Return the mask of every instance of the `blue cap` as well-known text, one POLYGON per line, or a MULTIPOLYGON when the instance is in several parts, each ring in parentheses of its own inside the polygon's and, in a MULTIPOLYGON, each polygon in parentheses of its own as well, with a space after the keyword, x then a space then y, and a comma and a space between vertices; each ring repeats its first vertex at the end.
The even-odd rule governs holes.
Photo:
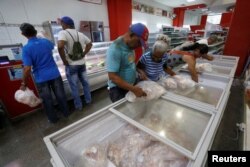
POLYGON ((135 23, 137 24, 132 24, 130 27, 130 31, 135 34, 140 38, 141 44, 144 48, 147 48, 148 46, 147 42, 148 38, 149 32, 147 28, 144 24, 140 23, 135 23))
POLYGON ((73 19, 67 16, 65 16, 60 19, 61 21, 62 22, 70 26, 74 26, 74 22, 73 19))

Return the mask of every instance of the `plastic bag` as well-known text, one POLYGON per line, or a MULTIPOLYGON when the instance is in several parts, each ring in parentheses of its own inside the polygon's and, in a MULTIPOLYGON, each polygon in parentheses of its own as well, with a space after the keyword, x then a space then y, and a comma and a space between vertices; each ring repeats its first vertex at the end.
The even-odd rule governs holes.
POLYGON ((24 90, 26 91, 20 90, 18 90, 16 91, 14 96, 16 101, 19 101, 17 102, 25 104, 31 107, 35 107, 41 103, 43 101, 40 98, 36 97, 36 96, 32 90, 31 91, 28 87, 24 90))
POLYGON ((209 63, 199 63, 201 64, 196 64, 196 70, 200 72, 212 72, 212 65, 209 63))
POLYGON ((118 167, 132 167, 136 166, 136 158, 139 153, 150 144, 151 140, 152 137, 145 133, 140 131, 139 130, 134 128, 126 127, 125 132, 115 141, 110 144, 108 148, 108 159, 112 162, 118 167))
POLYGON ((107 167, 108 161, 107 157, 107 153, 106 148, 108 148, 104 145, 97 144, 93 144, 84 150, 82 155, 79 160, 74 166, 75 167, 107 167))
POLYGON ((167 91, 162 87, 162 86, 157 83, 153 81, 142 81, 135 85, 139 87, 148 95, 144 97, 136 97, 134 93, 130 91, 126 94, 125 98, 129 101, 131 102, 140 101, 147 101, 155 99, 157 99, 167 91))
POLYGON ((193 80, 190 80, 192 79, 184 76, 179 75, 175 75, 174 78, 177 83, 178 87, 182 89, 185 89, 194 87, 196 84, 193 80))
POLYGON ((137 167, 169 167, 167 166, 176 167, 186 167, 188 162, 187 158, 177 153, 172 149, 166 145, 159 142, 155 142, 143 150, 137 157, 137 167))
POLYGON ((177 83, 174 79, 169 77, 170 78, 161 78, 161 79, 158 83, 164 87, 164 88, 169 89, 176 89, 177 87, 177 83))

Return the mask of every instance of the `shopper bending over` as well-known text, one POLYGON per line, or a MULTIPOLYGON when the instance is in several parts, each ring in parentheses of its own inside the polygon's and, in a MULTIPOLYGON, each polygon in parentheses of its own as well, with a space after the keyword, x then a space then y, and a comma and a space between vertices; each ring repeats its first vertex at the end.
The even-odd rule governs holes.
POLYGON ((54 47, 54 44, 48 40, 44 38, 37 38, 36 36, 37 32, 31 24, 27 23, 23 23, 20 27, 21 32, 23 36, 25 36, 28 40, 28 42, 23 48, 22 58, 24 66, 23 73, 23 80, 20 89, 25 91, 27 84, 27 80, 30 75, 32 68, 32 70, 39 93, 40 97, 42 98, 45 109, 48 119, 51 123, 55 123, 59 120, 54 109, 53 103, 52 90, 57 100, 59 106, 61 110, 65 117, 68 117, 69 113, 66 98, 67 100, 65 93, 62 79, 57 66, 53 58, 52 51, 54 47))
POLYGON ((137 97, 146 96, 146 94, 140 87, 134 86, 136 79, 136 71, 135 58, 134 49, 142 46, 146 48, 146 42, 148 38, 148 31, 147 27, 140 23, 135 24, 131 25, 128 32, 121 36, 116 39, 109 48, 107 52, 106 63, 108 74, 109 79, 108 81, 109 93, 111 101, 114 102, 119 100, 125 97, 125 96, 128 91, 132 91, 137 97))
POLYGON ((63 29, 63 30, 59 32, 58 39, 58 50, 61 58, 65 66, 65 70, 67 79, 69 83, 74 100, 74 104, 76 111, 82 111, 83 106, 82 103, 79 92, 78 83, 78 79, 81 83, 83 88, 86 104, 90 104, 92 100, 91 97, 90 89, 87 77, 85 60, 85 56, 90 50, 92 46, 92 44, 89 38, 82 33, 78 32, 75 28, 74 23, 74 21, 69 17, 66 16, 61 18, 61 25, 63 29), (83 51, 82 56, 76 59, 70 55, 74 55, 73 50, 73 46, 75 41, 79 41, 81 46, 82 46, 83 51))
POLYGON ((172 68, 182 63, 187 63, 188 65, 188 69, 191 74, 191 78, 196 82, 198 82, 198 74, 195 67, 196 65, 196 59, 201 57, 211 61, 212 59, 213 61, 213 57, 209 55, 207 55, 208 51, 208 46, 205 44, 194 43, 193 45, 186 47, 185 47, 181 50, 174 50, 170 51, 170 55, 171 54, 168 58, 168 65, 172 67, 172 68))
POLYGON ((164 75, 164 73, 167 73, 171 75, 171 76, 175 75, 175 74, 167 64, 168 57, 167 55, 167 51, 169 47, 169 40, 170 40, 167 35, 164 35, 162 34, 157 37, 156 41, 153 46, 151 50, 142 55, 137 65, 137 69, 141 80, 148 80, 157 81, 159 80, 161 75, 164 75))

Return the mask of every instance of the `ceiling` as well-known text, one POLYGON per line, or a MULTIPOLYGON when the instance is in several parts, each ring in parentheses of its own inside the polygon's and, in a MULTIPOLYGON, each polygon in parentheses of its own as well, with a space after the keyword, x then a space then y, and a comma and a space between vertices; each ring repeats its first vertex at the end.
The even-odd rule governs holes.
POLYGON ((200 4, 205 4, 209 6, 217 0, 196 0, 192 2, 187 2, 187 0, 153 0, 159 3, 163 4, 170 7, 177 7, 188 6, 200 4))
POLYGON ((163 4, 167 6, 175 8, 176 7, 182 7, 201 4, 206 4, 207 6, 207 10, 197 9, 188 11, 194 14, 209 14, 220 13, 225 12, 227 8, 235 4, 236 0, 195 0, 192 2, 187 2, 187 0, 153 0, 159 3, 163 4))

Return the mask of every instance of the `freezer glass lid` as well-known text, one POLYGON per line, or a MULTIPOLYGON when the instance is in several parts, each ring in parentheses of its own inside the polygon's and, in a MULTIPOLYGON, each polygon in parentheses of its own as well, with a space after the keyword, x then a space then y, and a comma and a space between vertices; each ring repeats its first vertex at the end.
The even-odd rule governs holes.
POLYGON ((220 74, 229 75, 231 74, 231 69, 229 68, 224 68, 216 66, 212 66, 212 73, 220 74))
POLYGON ((192 153, 194 153, 201 140, 208 125, 210 121, 212 115, 207 113, 174 103, 167 100, 162 99, 153 100, 153 101, 131 103, 129 102, 125 102, 113 108, 113 112, 121 113, 126 117, 135 121, 147 128, 153 131, 155 135, 160 136, 165 139, 171 141, 184 148, 192 153))
MULTIPOLYGON (((223 77, 217 76, 207 75, 203 73, 199 75, 199 84, 191 88, 181 89, 169 90, 172 92, 178 95, 179 95, 192 99, 208 104, 212 105, 213 106, 217 106, 220 102, 226 88, 230 80, 231 79, 223 77)), ((180 70, 179 75, 187 76, 191 76, 190 75, 188 72, 180 70)))
POLYGON ((84 118, 70 126, 63 129, 49 137, 50 140, 46 139, 46 143, 49 150, 55 163, 55 166, 60 167, 62 166, 67 167, 114 167, 124 166, 125 167, 138 165, 139 166, 144 166, 152 159, 156 159, 156 161, 152 162, 152 166, 158 166, 163 163, 165 167, 170 163, 180 163, 186 167, 189 161, 189 158, 173 149, 164 143, 161 142, 145 132, 135 127, 108 110, 104 108, 101 112, 92 114, 88 118, 84 118))

